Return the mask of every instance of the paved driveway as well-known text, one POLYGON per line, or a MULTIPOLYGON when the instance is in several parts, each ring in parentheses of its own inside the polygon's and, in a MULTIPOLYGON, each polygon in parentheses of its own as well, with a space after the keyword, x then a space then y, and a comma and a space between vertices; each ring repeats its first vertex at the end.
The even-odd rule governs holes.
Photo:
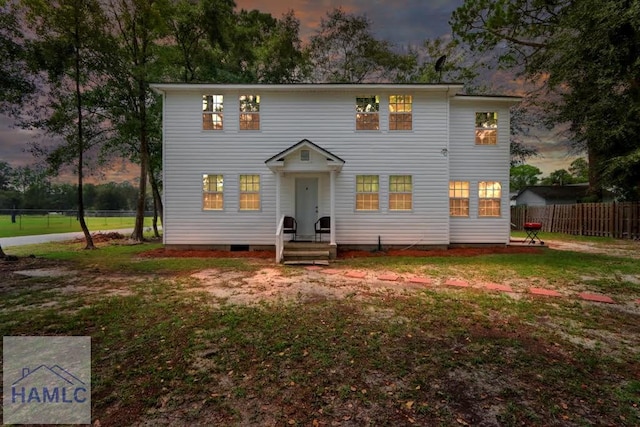
MULTIPOLYGON (((84 238, 84 232, 72 232, 70 233, 61 233, 25 236, 0 238, 0 246, 4 249, 13 246, 18 246, 53 242, 74 240, 80 238, 84 238)), ((127 229, 103 230, 91 230, 91 234, 113 232, 117 232, 126 235, 132 233, 133 229, 129 228, 127 229)))

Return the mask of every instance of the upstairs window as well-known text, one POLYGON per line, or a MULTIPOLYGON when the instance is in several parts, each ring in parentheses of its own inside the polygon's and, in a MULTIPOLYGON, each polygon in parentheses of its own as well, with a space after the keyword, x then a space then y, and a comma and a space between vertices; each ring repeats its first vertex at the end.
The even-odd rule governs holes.
POLYGON ((356 175, 356 211, 377 211, 379 208, 379 175, 356 175))
POLYGON ((449 194, 450 216, 469 217, 469 182, 463 181, 449 181, 449 194))
POLYGON ((261 209, 260 198, 260 175, 240 175, 240 195, 239 204, 240 210, 256 211, 261 209))
POLYGON ((223 95, 203 95, 202 100, 202 108, 203 130, 223 130, 223 95))
POLYGON ((412 175, 399 175, 393 176, 393 175, 389 177, 389 210, 394 211, 408 211, 412 210, 412 175))
POLYGON ((500 217, 501 213, 500 207, 501 205, 501 182, 487 181, 489 182, 479 182, 478 192, 479 202, 479 210, 478 215, 481 217, 500 217))
POLYGON ((240 119, 239 120, 240 130, 260 130, 260 95, 241 95, 239 98, 240 119))
POLYGON ((368 97, 356 97, 356 130, 379 130, 379 96, 372 96, 368 97))
POLYGON ((497 145, 497 138, 498 116, 497 112, 476 112, 475 115, 475 145, 497 145))
POLYGON ((223 175, 209 174, 203 174, 203 210, 222 210, 224 206, 223 195, 224 182, 223 175))
POLYGON ((412 95, 391 95, 389 98, 389 130, 412 130, 412 95))

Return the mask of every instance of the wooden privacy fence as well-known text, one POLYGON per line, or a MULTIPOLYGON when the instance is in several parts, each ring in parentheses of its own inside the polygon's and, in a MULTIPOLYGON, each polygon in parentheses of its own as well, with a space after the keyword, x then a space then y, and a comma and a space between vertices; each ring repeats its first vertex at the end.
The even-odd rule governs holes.
POLYGON ((630 239, 640 239, 640 202, 622 202, 620 203, 591 203, 541 206, 511 206, 511 226, 518 230, 523 230, 525 222, 542 222, 542 231, 563 233, 575 235, 596 236, 630 239))

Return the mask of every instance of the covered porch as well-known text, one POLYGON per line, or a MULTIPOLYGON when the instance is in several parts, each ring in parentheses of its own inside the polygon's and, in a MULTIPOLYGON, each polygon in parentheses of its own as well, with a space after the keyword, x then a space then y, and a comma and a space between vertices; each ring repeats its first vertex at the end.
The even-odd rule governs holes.
POLYGON ((337 245, 336 240, 336 208, 335 204, 336 184, 336 175, 340 173, 345 162, 339 157, 308 140, 304 139, 265 161, 268 168, 275 174, 276 192, 275 208, 276 212, 276 262, 283 262, 285 239, 300 242, 316 242, 319 236, 328 245, 330 253, 335 257, 337 245), (295 229, 292 233, 290 227, 292 222, 290 218, 294 218, 295 229), (319 225, 324 225, 323 233, 317 233, 319 225))

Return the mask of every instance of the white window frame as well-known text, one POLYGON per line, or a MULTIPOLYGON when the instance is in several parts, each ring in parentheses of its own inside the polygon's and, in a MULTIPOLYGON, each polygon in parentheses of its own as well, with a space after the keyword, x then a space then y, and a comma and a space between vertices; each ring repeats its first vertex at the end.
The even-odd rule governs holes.
POLYGON ((261 126, 260 119, 260 95, 254 95, 248 94, 248 95, 239 95, 239 131, 255 131, 260 130, 261 126))
POLYGON ((202 174, 203 190, 202 209, 209 211, 220 211, 224 210, 224 176, 221 174, 202 174), (208 202, 212 202, 217 205, 218 201, 221 206, 210 207, 208 202), (211 178, 212 176, 215 181, 212 186, 211 178), (212 200, 207 200, 209 196, 214 196, 212 200))
POLYGON ((224 130, 224 95, 220 94, 206 94, 202 96, 202 129, 205 131, 219 131, 224 130))
POLYGON ((380 179, 379 175, 356 175, 355 202, 355 210, 359 212, 375 212, 380 210, 380 179), (375 201, 375 208, 365 206, 373 206, 375 201), (376 190, 372 190, 375 186, 376 190), (362 209, 358 206, 363 206, 362 209))
POLYGON ((377 95, 370 95, 368 96, 357 96, 355 106, 355 127, 356 131, 380 131, 380 97, 377 95))
POLYGON ((260 211, 262 207, 261 200, 261 189, 262 191, 261 176, 258 174, 239 174, 238 185, 239 194, 238 203, 238 207, 239 211, 246 212, 253 212, 260 211), (244 195, 257 195, 257 199, 258 205, 256 208, 251 208, 243 207, 243 198, 244 195), (252 177, 251 186, 253 187, 256 183, 253 179, 257 178, 257 182, 258 189, 256 190, 252 188, 251 190, 243 189, 249 182, 243 182, 243 177, 252 177))
POLYGON ((413 210, 413 179, 412 175, 389 175, 389 211, 396 212, 405 212, 413 210), (396 196, 408 196, 408 199, 400 198, 404 199, 400 202, 396 201, 396 206, 401 203, 403 208, 394 207, 391 205, 395 202, 392 199, 396 196), (393 183, 394 179, 401 178, 400 182, 393 183), (409 207, 405 207, 408 200, 409 204, 409 207))
POLYGON ((497 145, 498 141, 498 112, 495 111, 491 112, 475 112, 475 145, 497 145))
POLYGON ((478 183, 478 217, 489 217, 496 218, 501 217, 502 213, 501 203, 502 193, 502 185, 500 181, 482 181, 478 183))
POLYGON ((389 131, 409 131, 413 130, 413 115, 412 111, 413 103, 413 96, 406 94, 399 94, 395 95, 389 95, 389 131), (398 124, 408 124, 408 126, 398 127, 398 124), (407 116, 409 120, 406 120, 407 116), (399 121, 398 119, 403 119, 399 121))
POLYGON ((451 217, 469 217, 470 195, 470 182, 468 181, 453 180, 449 182, 449 211, 451 217))

